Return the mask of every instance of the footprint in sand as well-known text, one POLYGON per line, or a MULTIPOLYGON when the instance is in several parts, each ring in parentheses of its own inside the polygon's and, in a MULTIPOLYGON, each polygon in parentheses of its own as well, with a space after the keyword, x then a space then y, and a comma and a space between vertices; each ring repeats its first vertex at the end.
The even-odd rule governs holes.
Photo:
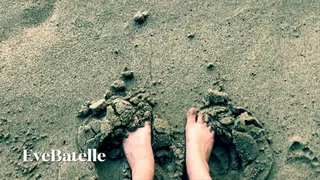
POLYGON ((30 6, 24 9, 21 15, 21 20, 22 20, 21 24, 27 27, 32 27, 40 25, 42 23, 49 18, 52 13, 54 9, 54 6, 55 0, 45 0, 43 1, 39 1, 39 3, 29 2, 30 6))
POLYGON ((320 173, 320 158, 319 154, 316 154, 313 149, 308 146, 308 143, 299 136, 293 136, 289 141, 289 146, 287 160, 292 163, 302 162, 303 163, 309 164, 315 171, 320 173))

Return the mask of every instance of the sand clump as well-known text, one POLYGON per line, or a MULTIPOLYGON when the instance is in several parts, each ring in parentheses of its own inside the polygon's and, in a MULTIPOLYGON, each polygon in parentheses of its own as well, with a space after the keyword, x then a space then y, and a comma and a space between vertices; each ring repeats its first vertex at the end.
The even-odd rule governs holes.
POLYGON ((145 121, 150 121, 152 125, 153 138, 152 145, 155 156, 156 170, 155 175, 155 179, 166 179, 167 176, 171 179, 181 179, 183 175, 184 159, 184 144, 183 133, 174 133, 168 122, 153 115, 153 109, 156 103, 147 90, 143 89, 129 90, 126 82, 134 78, 133 72, 126 69, 121 76, 122 80, 115 80, 105 92, 103 99, 93 102, 85 102, 77 113, 77 117, 84 122, 79 128, 77 134, 77 144, 80 152, 84 152, 88 149, 98 149, 98 151, 107 154, 107 158, 112 160, 123 159, 124 163, 121 176, 125 179, 131 179, 131 173, 130 168, 125 160, 122 148, 122 140, 127 137, 129 132, 133 132, 138 128, 143 127, 145 121))
POLYGON ((225 178, 240 177, 240 179, 266 179, 272 167, 273 161, 273 152, 267 140, 267 135, 261 124, 247 109, 233 105, 232 104, 226 93, 220 91, 219 89, 214 88, 208 90, 203 101, 204 105, 201 109, 201 111, 209 116, 209 120, 208 124, 215 132, 216 136, 215 145, 212 154, 212 164, 210 172, 214 177, 225 178))
POLYGON ((145 22, 147 19, 149 15, 149 12, 147 11, 139 11, 135 14, 134 19, 133 17, 135 23, 141 25, 141 24, 145 23, 145 22))
POLYGON ((187 36, 187 37, 189 40, 193 40, 195 37, 195 33, 189 33, 187 36))
MULTIPOLYGON (((83 125, 80 126, 77 133, 77 144, 80 152, 84 152, 88 149, 98 149, 98 152, 104 152, 107 156, 108 159, 115 160, 124 158, 124 154, 122 148, 122 140, 127 137, 128 133, 136 130, 137 128, 142 127, 145 121, 152 121, 153 116, 152 111, 152 107, 147 100, 148 94, 143 90, 138 90, 134 93, 130 95, 119 95, 117 92, 123 93, 123 88, 116 88, 115 83, 117 86, 119 81, 112 84, 111 89, 106 91, 105 98, 89 104, 83 105, 78 113, 77 117, 83 119, 83 125), (87 114, 84 117, 83 114, 87 114)), ((131 175, 129 169, 127 172, 124 168, 122 175, 124 179, 130 179, 131 175)), ((120 87, 123 87, 121 83, 120 87)), ((122 167, 126 168, 127 166, 122 167)))
POLYGON ((134 78, 134 74, 133 71, 127 71, 129 70, 125 71, 122 73, 122 78, 125 79, 129 80, 134 78))
POLYGON ((152 144, 155 156, 155 161, 157 165, 155 172, 155 179, 181 179, 183 176, 183 170, 185 162, 185 154, 184 133, 178 132, 172 129, 172 128, 166 120, 155 118, 153 124, 154 126, 153 131, 154 139, 152 144))
MULTIPOLYGON (((142 127, 144 122, 152 120, 152 107, 146 100, 146 94, 142 93, 139 90, 136 94, 129 96, 119 96, 116 94, 108 99, 102 99, 95 102, 83 105, 81 109, 78 113, 78 117, 87 117, 87 118, 83 125, 79 127, 78 134, 78 144, 81 151, 88 149, 96 149, 100 148, 104 141, 108 140, 108 144, 112 144, 111 146, 118 148, 118 146, 124 137, 126 137, 128 132, 135 131, 137 128, 142 127), (142 98, 135 99, 137 96, 142 98), (83 116, 84 113, 87 116, 83 116), (136 120, 133 118, 136 117, 136 120)), ((116 90, 122 90, 122 88, 116 90)), ((113 88, 114 86, 110 87, 113 88)))

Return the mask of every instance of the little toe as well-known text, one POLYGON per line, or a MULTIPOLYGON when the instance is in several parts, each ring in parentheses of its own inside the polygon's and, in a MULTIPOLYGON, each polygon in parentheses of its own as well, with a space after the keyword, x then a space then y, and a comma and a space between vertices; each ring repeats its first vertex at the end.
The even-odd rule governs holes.
POLYGON ((209 130, 213 137, 214 138, 215 133, 212 127, 211 126, 207 127, 209 128, 209 130))

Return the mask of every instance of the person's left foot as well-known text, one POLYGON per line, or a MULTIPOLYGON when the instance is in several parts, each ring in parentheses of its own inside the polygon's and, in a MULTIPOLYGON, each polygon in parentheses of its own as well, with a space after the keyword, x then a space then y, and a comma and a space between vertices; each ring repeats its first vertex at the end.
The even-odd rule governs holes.
POLYGON ((123 146, 126 158, 127 158, 129 164, 132 171, 132 179, 153 179, 154 169, 154 160, 151 142, 151 128, 150 121, 146 121, 144 125, 144 127, 139 128, 134 132, 129 133, 128 138, 126 138, 123 142, 123 146))

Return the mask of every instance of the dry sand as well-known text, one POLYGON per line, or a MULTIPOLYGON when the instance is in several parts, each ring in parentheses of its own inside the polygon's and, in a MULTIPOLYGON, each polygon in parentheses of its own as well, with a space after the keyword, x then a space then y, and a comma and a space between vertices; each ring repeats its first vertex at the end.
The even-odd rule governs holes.
POLYGON ((201 107, 204 92, 214 84, 220 83, 234 103, 250 110, 262 123, 268 134, 274 156, 274 163, 268 179, 319 179, 320 125, 320 4, 319 0, 295 1, 280 0, 245 1, 148 1, 93 1, 17 0, 0 2, 0 109, 0 177, 4 179, 40 179, 72 179, 79 176, 85 179, 95 175, 95 169, 102 178, 117 179, 123 169, 122 162, 118 161, 95 167, 90 163, 46 163, 42 162, 22 163, 22 150, 27 148, 37 152, 47 152, 54 148, 68 152, 76 150, 76 135, 81 122, 75 118, 75 113, 85 100, 99 100, 104 92, 126 67, 135 72, 133 87, 142 87, 155 94, 157 105, 154 109, 154 113, 160 115, 162 119, 168 120, 170 126, 183 132, 186 110, 191 106, 201 107), (138 10, 149 10, 149 15, 146 22, 138 26, 133 23, 134 16, 138 10))

